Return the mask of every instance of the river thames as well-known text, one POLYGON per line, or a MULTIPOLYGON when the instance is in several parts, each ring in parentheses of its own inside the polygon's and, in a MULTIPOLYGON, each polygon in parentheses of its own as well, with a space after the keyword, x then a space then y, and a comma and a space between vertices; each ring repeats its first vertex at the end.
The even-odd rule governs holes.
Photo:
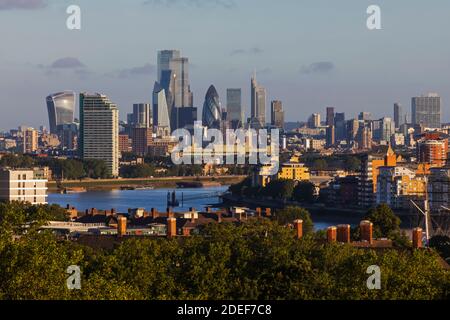
MULTIPOLYGON (((151 208, 155 208, 159 211, 165 211, 167 207, 167 196, 168 192, 176 191, 177 197, 181 205, 173 210, 178 211, 186 211, 193 207, 199 210, 203 210, 205 206, 212 205, 220 205, 220 200, 216 194, 227 191, 228 186, 219 187, 186 189, 163 189, 141 190, 120 190, 98 191, 90 191, 82 193, 64 194, 54 193, 50 193, 48 197, 49 204, 57 204, 63 207, 68 205, 76 207, 80 211, 84 211, 87 209, 96 208, 100 210, 109 210, 114 208, 120 212, 126 213, 131 208, 144 208, 149 211, 151 208), (187 201, 181 202, 182 196, 187 201)), ((336 218, 324 217, 312 215, 315 227, 318 230, 327 228, 329 226, 335 225, 340 222, 336 218)), ((354 224, 355 220, 346 223, 354 224)), ((341 224, 346 221, 340 221, 341 224)))

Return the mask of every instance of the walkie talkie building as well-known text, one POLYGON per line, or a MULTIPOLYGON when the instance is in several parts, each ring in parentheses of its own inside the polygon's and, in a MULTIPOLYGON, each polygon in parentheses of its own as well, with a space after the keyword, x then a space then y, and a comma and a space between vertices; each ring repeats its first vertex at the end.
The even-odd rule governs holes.
POLYGON ((60 125, 69 124, 74 122, 75 102, 75 92, 69 91, 62 92, 50 95, 46 98, 49 120, 50 132, 56 134, 57 132, 57 126, 60 125))

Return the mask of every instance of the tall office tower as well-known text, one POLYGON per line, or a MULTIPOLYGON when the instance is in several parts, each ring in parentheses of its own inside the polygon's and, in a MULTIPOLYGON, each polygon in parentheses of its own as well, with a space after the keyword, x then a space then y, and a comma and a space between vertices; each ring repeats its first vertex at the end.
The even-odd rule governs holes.
POLYGON ((202 121, 203 126, 207 128, 221 129, 221 108, 218 94, 214 86, 212 84, 209 88, 205 97, 205 101, 203 106, 202 121))
POLYGON ((335 111, 333 107, 327 107, 326 110, 326 125, 330 127, 335 125, 335 111))
POLYGON ((242 94, 241 89, 227 89, 227 119, 231 125, 232 128, 235 129, 242 127, 244 123, 244 117, 242 105, 242 94))
POLYGON ((142 103, 138 104, 133 104, 133 125, 134 127, 143 128, 152 128, 152 124, 151 105, 146 103, 142 103))
POLYGON ((358 133, 360 125, 360 124, 359 120, 355 119, 351 119, 346 122, 347 126, 346 127, 347 139, 348 143, 354 142, 358 133))
POLYGON ((334 145, 335 145, 336 140, 335 137, 335 129, 334 125, 330 125, 332 126, 327 126, 326 133, 326 145, 327 147, 331 147, 334 145))
POLYGON ((148 149, 150 145, 151 145, 153 141, 153 137, 152 136, 153 132, 152 128, 138 127, 136 127, 132 129, 131 139, 132 139, 132 152, 140 156, 144 156, 148 153, 148 149))
POLYGON ((266 89, 259 85, 256 79, 256 74, 253 74, 251 81, 251 118, 257 120, 263 128, 266 124, 266 89))
POLYGON ((336 142, 340 142, 341 141, 346 140, 346 130, 345 113, 336 113, 335 116, 335 136, 336 142))
POLYGON ((57 126, 74 122, 75 102, 75 93, 71 91, 62 92, 50 95, 46 99, 47 107, 49 119, 50 133, 57 134, 57 126))
POLYGON ((360 114, 358 116, 358 120, 365 121, 369 121, 373 118, 372 117, 371 113, 367 112, 360 112, 360 114))
POLYGON ((169 111, 167 103, 165 91, 157 81, 154 86, 153 95, 153 123, 157 136, 170 136, 171 132, 170 119, 169 115, 169 111))
POLYGON ((276 100, 271 102, 271 124, 276 127, 282 129, 284 129, 284 113, 283 109, 282 102, 278 100, 276 100))
POLYGON ((158 73, 157 78, 159 83, 161 83, 163 74, 163 71, 171 71, 170 64, 172 59, 177 59, 181 57, 181 54, 179 50, 163 50, 158 52, 157 63, 157 71, 158 73))
POLYGON ((360 126, 357 136, 358 149, 363 150, 370 150, 372 146, 372 132, 369 126, 363 125, 364 126, 360 126))
POLYGON ((321 123, 321 118, 320 114, 316 113, 313 113, 308 120, 308 127, 311 128, 316 128, 320 127, 321 123))
POLYGON ((32 153, 38 150, 38 131, 32 128, 28 128, 24 130, 23 135, 23 153, 32 153))
POLYGON ((78 133, 79 129, 79 124, 77 123, 71 123, 69 124, 58 125, 57 127, 58 135, 60 139, 61 144, 60 147, 64 149, 72 150, 76 150, 77 148, 78 133))
POLYGON ((399 103, 395 103, 394 106, 394 118, 395 128, 398 129, 404 123, 404 119, 402 107, 399 103))
POLYGON ((105 161, 111 176, 116 177, 119 175, 119 143, 118 139, 119 133, 119 111, 116 105, 111 102, 105 95, 99 94, 93 94, 81 93, 79 101, 80 103, 80 129, 79 150, 80 154, 83 159, 96 159, 105 161))
POLYGON ((180 51, 176 50, 164 50, 158 52, 158 83, 165 91, 169 115, 171 119, 171 123, 172 131, 182 127, 179 122, 188 122, 184 119, 179 119, 179 112, 174 112, 174 108, 193 108, 193 94, 190 89, 189 78, 189 59, 181 56, 180 51), (178 119, 172 119, 172 116, 176 116, 178 119))
POLYGON ((424 95, 420 97, 412 97, 412 125, 422 125, 426 128, 441 128, 441 99, 438 94, 434 93, 429 93, 428 95, 424 95))

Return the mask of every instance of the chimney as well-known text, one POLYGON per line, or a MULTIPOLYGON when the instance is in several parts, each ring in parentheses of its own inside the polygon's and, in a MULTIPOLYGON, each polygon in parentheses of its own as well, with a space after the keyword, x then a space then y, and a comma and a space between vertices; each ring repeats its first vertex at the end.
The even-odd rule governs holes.
POLYGON ((217 216, 217 221, 218 223, 222 223, 222 212, 220 211, 218 211, 216 212, 217 216))
POLYGON ((341 243, 350 243, 350 225, 346 224, 342 224, 344 225, 338 225, 337 228, 337 241, 341 243))
POLYGON ((423 232, 422 228, 414 228, 412 232, 413 247, 414 249, 418 249, 423 247, 422 238, 423 232))
POLYGON ((373 244, 373 223, 367 220, 363 220, 365 221, 361 221, 360 225, 361 241, 366 241, 370 243, 368 244, 373 244))
POLYGON ((122 216, 121 216, 119 217, 118 218, 118 236, 121 237, 125 236, 126 235, 127 227, 127 218, 122 216))
POLYGON ((266 217, 271 217, 271 208, 266 208, 265 213, 266 217))
POLYGON ((256 209, 256 214, 257 218, 261 218, 262 209, 259 207, 257 208, 256 209))
POLYGON ((167 218, 174 218, 174 214, 172 208, 170 207, 168 207, 166 211, 167 213, 167 218))
POLYGON ((171 217, 167 219, 167 237, 170 238, 176 237, 177 233, 176 222, 176 218, 172 217, 171 217))
POLYGON ((211 211, 211 207, 205 207, 205 211, 206 213, 210 213, 211 211))
POLYGON ((333 243, 336 242, 337 238, 337 228, 334 226, 332 226, 327 228, 327 240, 329 243, 333 243))
POLYGON ((153 219, 155 219, 159 217, 159 213, 158 213, 157 209, 153 208, 151 210, 151 215, 153 219))
POLYGON ((301 239, 303 235, 303 220, 298 219, 300 220, 294 220, 294 228, 296 232, 296 237, 297 239, 301 239))

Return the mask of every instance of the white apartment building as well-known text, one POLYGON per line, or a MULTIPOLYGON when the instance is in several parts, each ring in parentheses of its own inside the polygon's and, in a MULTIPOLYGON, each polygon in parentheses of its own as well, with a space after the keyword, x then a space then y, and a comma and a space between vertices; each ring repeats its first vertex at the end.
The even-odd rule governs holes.
POLYGON ((81 155, 84 159, 91 159, 104 160, 109 170, 109 174, 113 177, 119 176, 119 112, 117 106, 110 101, 106 96, 99 94, 88 94, 82 93, 80 96, 80 136, 79 147, 81 155))
POLYGON ((47 204, 47 179, 38 179, 33 170, 22 170, 0 169, 0 201, 10 202, 11 201, 28 202, 34 205, 43 204, 47 204))

